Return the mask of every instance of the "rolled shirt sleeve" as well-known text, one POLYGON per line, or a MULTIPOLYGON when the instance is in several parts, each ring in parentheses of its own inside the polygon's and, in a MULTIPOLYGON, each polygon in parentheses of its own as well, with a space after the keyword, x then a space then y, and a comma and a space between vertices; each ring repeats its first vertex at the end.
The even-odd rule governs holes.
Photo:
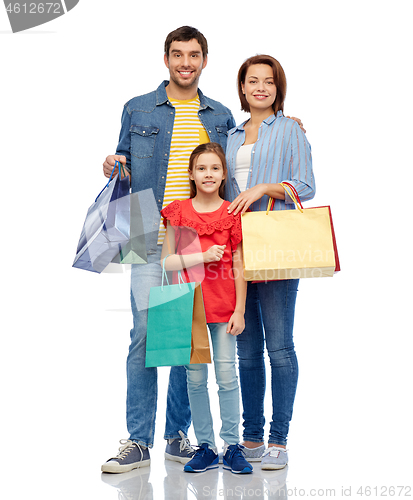
MULTIPOLYGON (((291 129, 290 151, 291 149, 290 168, 287 177, 282 180, 292 184, 295 188, 302 202, 312 199, 315 195, 315 182, 312 165, 312 160, 311 147, 304 133, 296 122, 291 129)), ((285 204, 294 204, 293 200, 286 193, 285 204)))

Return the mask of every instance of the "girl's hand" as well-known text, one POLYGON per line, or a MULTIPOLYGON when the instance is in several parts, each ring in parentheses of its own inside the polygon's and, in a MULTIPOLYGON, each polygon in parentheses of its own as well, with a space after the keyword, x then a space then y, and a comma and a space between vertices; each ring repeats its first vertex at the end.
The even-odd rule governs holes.
POLYGON ((242 333, 245 328, 245 325, 244 314, 240 312, 234 311, 228 323, 227 328, 227 333, 236 336, 242 333))
POLYGON ((207 251, 203 252, 203 257, 204 263, 206 263, 220 261, 224 254, 224 250, 226 246, 227 245, 212 245, 207 251))
POLYGON ((257 185, 243 192, 239 195, 235 199, 228 207, 228 213, 234 212, 234 215, 236 215, 241 211, 242 214, 246 212, 250 205, 259 199, 265 194, 266 188, 265 184, 257 184, 257 185))

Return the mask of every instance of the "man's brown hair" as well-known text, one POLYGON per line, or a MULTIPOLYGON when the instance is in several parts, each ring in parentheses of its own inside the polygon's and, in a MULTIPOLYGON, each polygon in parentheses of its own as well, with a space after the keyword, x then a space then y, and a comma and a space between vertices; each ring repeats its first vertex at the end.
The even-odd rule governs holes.
POLYGON ((167 57, 169 58, 169 53, 172 42, 177 41, 187 42, 193 39, 197 40, 202 50, 204 60, 208 53, 208 47, 207 40, 201 32, 195 28, 188 26, 183 26, 173 31, 167 35, 164 46, 164 50, 167 57))

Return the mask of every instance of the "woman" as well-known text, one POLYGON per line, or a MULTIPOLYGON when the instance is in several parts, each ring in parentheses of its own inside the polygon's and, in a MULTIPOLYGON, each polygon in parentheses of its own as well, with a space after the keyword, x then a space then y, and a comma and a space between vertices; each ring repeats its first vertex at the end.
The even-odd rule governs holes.
MULTIPOLYGON (((231 213, 243 213, 247 210, 266 210, 269 196, 275 199, 274 210, 294 209, 294 205, 279 183, 287 181, 293 184, 303 202, 314 197, 315 189, 310 146, 303 132, 295 121, 283 116, 283 108, 286 91, 286 79, 284 71, 278 61, 267 55, 258 55, 245 60, 238 73, 238 89, 242 110, 250 113, 249 119, 229 132, 226 155, 228 164, 227 198, 231 203, 227 210, 231 213)), ((292 415, 298 376, 298 366, 293 340, 293 326, 298 280, 279 280, 265 283, 248 283, 248 288, 245 317, 246 325, 244 332, 237 338, 240 380, 243 405, 243 443, 248 461, 261 461, 261 469, 282 469, 288 462, 286 447, 289 425, 292 415), (273 412, 267 450, 264 445, 264 404, 265 382, 264 343, 270 359, 273 412)))

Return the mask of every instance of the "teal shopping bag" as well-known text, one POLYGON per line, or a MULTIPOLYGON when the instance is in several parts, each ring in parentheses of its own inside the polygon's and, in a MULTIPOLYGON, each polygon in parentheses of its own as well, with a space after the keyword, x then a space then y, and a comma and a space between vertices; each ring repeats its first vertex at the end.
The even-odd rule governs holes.
POLYGON ((152 287, 150 291, 147 328, 146 355, 146 367, 177 366, 198 363, 211 363, 209 340, 202 294, 201 283, 185 283, 182 278, 181 273, 178 273, 180 283, 173 285, 169 285, 164 267, 164 259, 163 264, 162 283, 161 287, 152 287))

